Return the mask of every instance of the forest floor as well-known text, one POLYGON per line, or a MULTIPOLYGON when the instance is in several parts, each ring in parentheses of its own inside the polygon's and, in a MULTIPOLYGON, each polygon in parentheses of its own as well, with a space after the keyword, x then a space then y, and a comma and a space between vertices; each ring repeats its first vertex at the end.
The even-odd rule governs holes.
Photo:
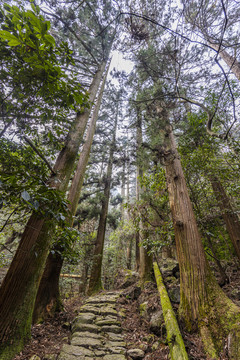
MULTIPOLYGON (((120 297, 118 306, 125 309, 126 316, 122 323, 128 348, 141 348, 145 353, 144 360, 161 360, 169 359, 169 350, 166 344, 164 331, 158 334, 153 334, 148 318, 140 314, 139 309, 140 304, 148 299, 148 306, 154 310, 159 307, 159 297, 154 283, 149 283, 144 289, 139 297, 131 299, 129 295, 120 297)), ((64 343, 68 343, 71 335, 70 325, 78 312, 79 308, 83 303, 86 298, 77 296, 64 301, 64 311, 60 313, 54 318, 49 319, 42 324, 32 326, 32 339, 25 347, 23 351, 12 360, 28 360, 35 355, 34 360, 56 360, 64 343)), ((204 354, 202 344, 199 338, 196 334, 190 334, 181 329, 188 354, 190 360, 206 360, 207 358, 204 354)), ((231 267, 228 273, 231 282, 223 287, 227 294, 236 304, 240 306, 240 272, 231 267)), ((227 360, 228 358, 223 355, 220 360, 227 360)), ((179 304, 173 304, 176 311, 179 304)))

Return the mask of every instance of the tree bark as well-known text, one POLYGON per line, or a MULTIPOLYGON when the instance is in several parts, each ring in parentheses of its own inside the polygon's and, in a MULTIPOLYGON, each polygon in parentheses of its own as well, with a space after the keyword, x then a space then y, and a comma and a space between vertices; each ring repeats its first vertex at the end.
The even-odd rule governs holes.
MULTIPOLYGON (((218 359, 219 354, 222 349, 223 344, 222 339, 230 339, 229 346, 230 359, 236 359, 240 357, 240 349, 239 345, 240 335, 240 312, 238 307, 230 301, 219 286, 211 272, 206 258, 190 200, 185 180, 173 135, 171 126, 166 118, 167 114, 162 113, 159 120, 164 126, 164 130, 162 134, 164 138, 164 150, 163 154, 165 163, 167 183, 168 188, 170 205, 175 233, 175 238, 180 271, 180 303, 179 314, 189 330, 199 328, 206 350, 212 359, 218 359)), ((159 112, 161 115, 161 108, 159 112)))
MULTIPOLYGON (((44 218, 36 213, 33 213, 26 226, 16 253, 6 276, 0 289, 0 316, 1 320, 0 341, 0 358, 7 360, 12 358, 15 354, 21 350, 25 343, 30 337, 31 324, 34 305, 39 283, 41 278, 52 241, 52 233, 55 227, 54 221, 44 218)), ((80 144, 90 111, 87 107, 82 113, 77 114, 76 118, 66 140, 65 145, 58 157, 54 169, 55 175, 50 178, 49 182, 49 186, 61 191, 65 193, 73 169, 78 150, 80 144)), ((106 63, 104 61, 101 65, 94 78, 89 91, 90 93, 89 99, 90 104, 94 101, 106 63)))
MULTIPOLYGON (((147 281, 151 281, 152 265, 152 255, 149 255, 149 250, 148 248, 138 244, 139 249, 139 253, 138 253, 139 259, 136 259, 136 262, 139 261, 139 269, 140 281, 142 285, 147 281)), ((136 195, 137 201, 139 201, 144 190, 140 183, 140 179, 139 178, 143 176, 143 165, 141 159, 140 153, 142 146, 142 123, 141 114, 137 114, 137 132, 136 136, 137 140, 137 168, 136 191, 136 195)), ((140 220, 140 231, 138 241, 140 238, 140 234, 144 235, 143 226, 140 220)), ((137 249, 137 243, 136 246, 137 249)))
MULTIPOLYGON (((56 311, 60 311, 63 307, 61 301, 59 287, 59 279, 64 259, 62 255, 63 249, 57 244, 50 253, 47 259, 45 268, 39 287, 36 299, 33 316, 33 323, 39 322, 50 316, 54 316, 56 311)), ((72 182, 68 195, 68 199, 70 203, 69 208, 69 217, 67 220, 69 228, 73 225, 73 218, 76 212, 80 196, 86 169, 88 162, 97 121, 108 72, 110 63, 104 77, 98 97, 97 102, 92 115, 87 134, 72 182)))
POLYGON ((225 190, 217 176, 211 175, 210 178, 211 184, 220 209, 222 213, 222 216, 226 225, 227 231, 228 233, 238 258, 240 261, 240 222, 238 216, 234 210, 232 206, 231 202, 225 190))
MULTIPOLYGON (((230 55, 224 50, 223 49, 219 51, 219 54, 220 56, 229 67, 236 78, 240 81, 240 64, 237 60, 236 57, 234 57, 230 55)), ((217 51, 219 50, 219 44, 215 44, 211 42, 209 42, 209 44, 211 47, 217 51)))
POLYGON ((90 278, 88 291, 88 295, 91 295, 97 292, 103 288, 101 278, 102 262, 104 242, 106 225, 110 192, 112 173, 114 153, 115 148, 116 144, 116 133, 118 117, 118 101, 117 106, 115 122, 114 126, 112 142, 111 143, 108 163, 104 189, 104 197, 102 201, 102 208, 98 228, 95 246, 94 250, 93 261, 90 278))

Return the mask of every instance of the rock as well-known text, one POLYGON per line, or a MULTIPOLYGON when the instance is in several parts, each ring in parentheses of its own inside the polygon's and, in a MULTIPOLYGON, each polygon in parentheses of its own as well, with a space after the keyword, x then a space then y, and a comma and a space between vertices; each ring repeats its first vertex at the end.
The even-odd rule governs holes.
POLYGON ((105 345, 106 347, 112 349, 110 348, 119 347, 126 347, 126 343, 122 341, 122 342, 107 341, 105 345))
POLYGON ((147 308, 148 302, 145 302, 139 305, 139 307, 140 315, 142 316, 146 316, 147 314, 147 308))
MULTIPOLYGON (((84 355, 78 356, 77 359, 75 355, 68 354, 61 352, 60 355, 59 355, 57 360, 84 360, 86 359, 84 355)), ((90 360, 90 358, 88 359, 90 360)))
POLYGON ((123 309, 123 308, 119 310, 118 315, 123 318, 126 318, 125 309, 123 309))
POLYGON ((158 343, 157 341, 153 343, 151 347, 152 349, 152 351, 156 351, 159 347, 159 341, 158 343))
POLYGON ((120 354, 108 354, 110 355, 105 355, 103 358, 103 360, 126 360, 126 357, 124 355, 120 354))
POLYGON ((124 338, 123 337, 121 334, 109 333, 107 334, 108 340, 113 341, 123 341, 124 338))
POLYGON ((161 335, 161 334, 166 332, 165 326, 164 323, 163 311, 161 310, 158 311, 154 313, 153 313, 150 319, 150 330, 156 335, 161 335))
POLYGON ((57 359, 57 355, 55 354, 45 354, 43 358, 43 360, 56 360, 57 359))
POLYGON ((86 356, 93 356, 93 352, 83 347, 71 345, 68 345, 64 344, 62 349, 62 353, 64 353, 70 355, 79 356, 77 357, 86 356))
POLYGON ((73 325, 73 333, 76 332, 82 332, 87 331, 93 333, 98 333, 100 329, 99 327, 93 324, 87 324, 77 323, 73 325))
POLYGON ((81 332, 76 331, 76 332, 73 333, 72 339, 76 337, 84 337, 98 339, 102 339, 103 337, 96 333, 92 333, 87 331, 81 332))
POLYGON ((110 315, 117 316, 117 311, 110 307, 102 307, 100 311, 101 315, 105 316, 110 315))
POLYGON ((100 310, 99 307, 95 306, 86 305, 82 306, 80 310, 81 310, 81 313, 89 313, 98 315, 100 310))
POLYGON ((122 330, 121 327, 113 325, 109 325, 111 326, 102 326, 101 329, 102 332, 108 332, 117 334, 121 333, 122 330))
POLYGON ((125 289, 130 286, 134 284, 136 284, 139 279, 139 275, 137 272, 129 270, 123 270, 118 274, 118 278, 115 284, 116 284, 116 288, 121 289, 125 289))
POLYGON ((172 284, 173 285, 174 285, 179 281, 175 278, 177 277, 171 276, 167 276, 169 277, 166 277, 165 281, 168 285, 168 286, 172 284))
POLYGON ((131 287, 122 293, 126 298, 126 299, 137 300, 140 295, 142 290, 140 286, 135 286, 135 285, 131 287))
POLYGON ((126 351, 126 349, 122 347, 113 347, 115 348, 111 348, 110 351, 111 353, 116 354, 122 354, 124 355, 126 351))
POLYGON ((94 348, 94 352, 95 356, 103 358, 103 356, 107 353, 105 351, 101 350, 95 350, 94 348))
POLYGON ((131 357, 134 360, 143 359, 145 355, 144 351, 140 349, 131 349, 127 351, 127 355, 131 357))
POLYGON ((71 342, 72 345, 86 347, 96 348, 101 346, 102 344, 100 339, 91 338, 85 337, 74 337, 71 342))
POLYGON ((179 266, 177 261, 173 259, 167 259, 163 262, 162 260, 160 264, 160 269, 163 277, 164 279, 169 276, 174 276, 179 270, 179 266))
POLYGON ((177 286, 173 286, 169 289, 168 290, 168 294, 171 301, 172 302, 176 303, 180 303, 180 285, 175 285, 177 286))
POLYGON ((231 292, 231 296, 236 300, 240 300, 240 290, 235 288, 235 290, 234 288, 231 292))
POLYGON ((99 326, 110 325, 120 325, 120 322, 116 320, 109 320, 105 319, 107 320, 100 320, 95 322, 95 324, 99 326))
POLYGON ((87 304, 99 304, 104 303, 111 304, 115 304, 117 300, 119 297, 118 293, 117 295, 108 295, 100 297, 95 297, 97 296, 88 299, 86 303, 87 304))
POLYGON ((96 315, 91 313, 79 313, 78 318, 77 316, 73 323, 73 328, 75 324, 79 324, 86 323, 91 324, 96 317, 96 315))
POLYGON ((62 326, 62 328, 70 330, 68 329, 71 329, 71 324, 69 322, 65 322, 62 326))
POLYGON ((148 344, 142 343, 139 345, 139 348, 145 352, 146 352, 148 348, 148 344))

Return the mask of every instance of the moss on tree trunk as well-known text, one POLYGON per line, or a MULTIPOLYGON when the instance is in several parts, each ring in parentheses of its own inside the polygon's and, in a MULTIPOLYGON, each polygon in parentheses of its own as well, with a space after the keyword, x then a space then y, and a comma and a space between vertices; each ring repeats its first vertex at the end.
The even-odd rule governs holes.
POLYGON ((169 346, 171 359, 174 360, 188 360, 188 356, 185 347, 179 327, 168 295, 167 291, 163 282, 162 276, 158 266, 156 262, 154 262, 153 265, 157 286, 160 296, 161 304, 163 312, 163 315, 167 331, 167 341, 169 346))
MULTIPOLYGON (((45 264, 52 242, 52 236, 55 226, 54 222, 33 213, 26 226, 16 253, 0 289, 0 317, 1 321, 0 338, 0 359, 7 360, 12 359, 15 354, 21 350, 26 342, 30 337, 31 332, 32 316, 39 283, 44 269, 45 264)), ((74 164, 85 128, 90 111, 90 108, 86 108, 83 113, 77 114, 74 122, 66 140, 65 145, 58 157, 54 167, 55 175, 49 179, 49 186, 65 192, 74 167, 74 164)), ((107 62, 103 62, 100 67, 91 86, 91 90, 89 100, 93 101, 95 97, 100 83, 101 77, 107 62)))
MULTIPOLYGON (((63 306, 60 298, 59 281, 60 274, 63 263, 63 250, 58 244, 53 249, 53 255, 50 251, 45 268, 39 287, 36 299, 33 319, 33 323, 39 322, 50 316, 53 316, 55 312, 61 310, 63 306)), ((70 227, 73 225, 73 218, 76 212, 81 192, 81 189, 83 184, 85 171, 87 166, 92 143, 96 127, 96 121, 97 121, 100 108, 106 80, 110 64, 109 64, 104 76, 101 87, 88 129, 85 141, 70 188, 68 195, 69 207, 69 214, 68 223, 70 227)))
POLYGON ((167 184, 170 204, 175 234, 175 238, 180 271, 180 299, 179 316, 184 322, 188 330, 195 330, 199 329, 204 341, 206 352, 210 355, 212 359, 217 359, 224 345, 223 341, 228 339, 229 348, 230 358, 235 360, 240 358, 240 350, 239 346, 240 336, 240 309, 225 295, 223 291, 218 285, 215 278, 212 274, 205 255, 203 246, 186 185, 185 179, 173 135, 171 125, 169 124, 167 111, 163 106, 155 107, 161 126, 162 138, 164 139, 163 158, 165 163, 167 184))

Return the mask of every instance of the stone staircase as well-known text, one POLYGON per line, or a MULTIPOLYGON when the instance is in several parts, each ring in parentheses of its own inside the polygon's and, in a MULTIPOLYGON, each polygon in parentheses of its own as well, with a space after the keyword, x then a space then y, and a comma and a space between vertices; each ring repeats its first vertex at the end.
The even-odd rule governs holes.
POLYGON ((72 326, 72 335, 71 344, 65 344, 57 360, 126 360, 126 344, 123 337, 121 326, 119 319, 123 314, 118 313, 116 309, 116 302, 119 296, 119 293, 111 292, 105 292, 87 299, 86 303, 80 308, 80 311, 72 326))

